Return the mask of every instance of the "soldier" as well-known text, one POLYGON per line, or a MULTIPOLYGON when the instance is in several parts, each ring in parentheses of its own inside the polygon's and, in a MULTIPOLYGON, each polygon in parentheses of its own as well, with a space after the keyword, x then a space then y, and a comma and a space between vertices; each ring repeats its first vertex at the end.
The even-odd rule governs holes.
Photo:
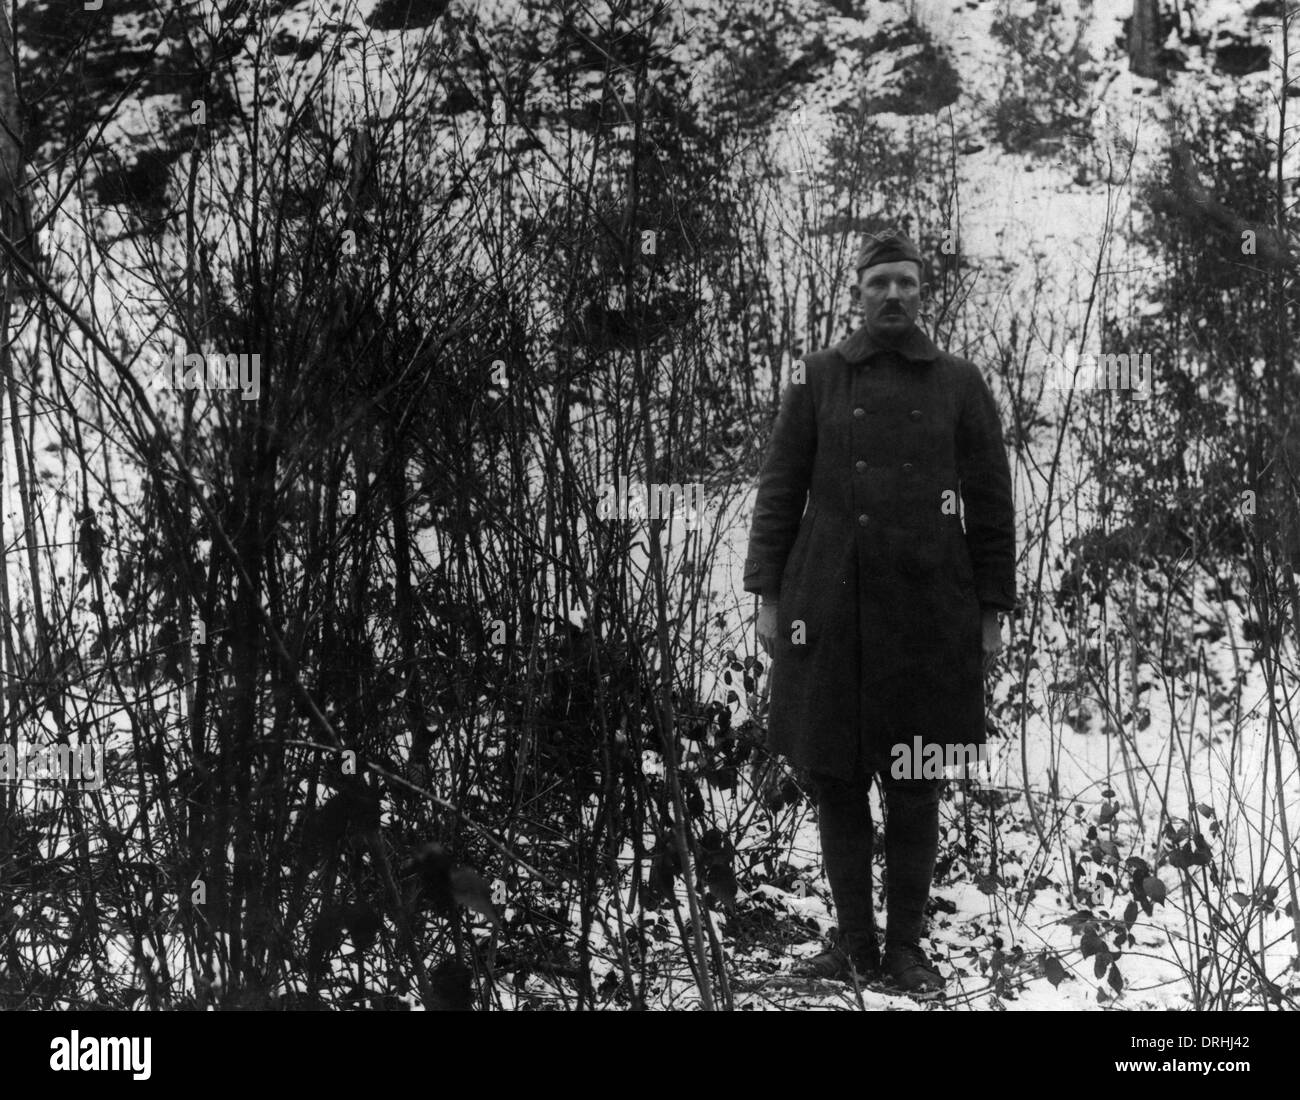
POLYGON ((1015 606, 1013 505, 1009 470, 997 410, 987 384, 974 364, 938 349, 915 322, 928 287, 921 255, 908 236, 893 230, 868 236, 858 254, 852 298, 865 317, 863 326, 835 346, 803 357, 784 390, 759 483, 742 584, 762 598, 757 633, 772 658, 768 745, 808 775, 816 795, 822 855, 837 915, 838 937, 832 948, 799 968, 806 975, 845 979, 855 969, 869 980, 885 977, 909 993, 939 990, 944 983, 919 944, 937 852, 939 779, 889 767, 894 745, 982 746, 985 739, 983 674, 1002 648, 1000 613, 1015 606), (887 926, 882 966, 873 913, 870 784, 879 774, 884 798, 887 926))

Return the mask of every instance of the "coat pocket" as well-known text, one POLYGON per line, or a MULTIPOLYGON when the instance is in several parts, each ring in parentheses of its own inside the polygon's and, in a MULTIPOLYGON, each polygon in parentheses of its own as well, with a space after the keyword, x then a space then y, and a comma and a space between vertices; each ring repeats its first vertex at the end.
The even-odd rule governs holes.
POLYGON ((973 565, 964 533, 958 524, 947 525, 947 555, 952 564, 952 568, 959 587, 974 590, 975 582, 973 565))
POLYGON ((797 583, 802 575, 817 515, 817 509, 815 505, 810 504, 801 519, 800 526, 783 570, 781 592, 785 593, 788 583, 797 583))

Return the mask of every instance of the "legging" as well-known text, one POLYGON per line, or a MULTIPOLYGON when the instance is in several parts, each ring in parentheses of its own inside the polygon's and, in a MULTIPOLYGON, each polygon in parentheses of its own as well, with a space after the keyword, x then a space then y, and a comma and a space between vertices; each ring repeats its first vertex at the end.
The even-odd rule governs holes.
MULTIPOLYGON (((813 773, 811 777, 816 791, 823 860, 835 905, 842 947, 854 953, 875 940, 872 885, 873 828, 869 800, 871 776, 860 770, 853 781, 813 773)), ((884 796, 887 918, 886 945, 918 943, 922 933, 924 914, 937 855, 939 779, 895 779, 883 768, 879 773, 884 796)))

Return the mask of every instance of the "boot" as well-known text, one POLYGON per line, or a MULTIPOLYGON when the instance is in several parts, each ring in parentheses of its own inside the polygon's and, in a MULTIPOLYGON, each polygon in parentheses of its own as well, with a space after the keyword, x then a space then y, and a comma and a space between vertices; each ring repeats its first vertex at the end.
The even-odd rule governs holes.
POLYGON ((852 983, 855 971, 859 982, 875 982, 880 980, 882 973, 878 942, 873 937, 853 950, 839 942, 833 943, 827 951, 797 963, 792 969, 792 977, 814 978, 852 983))
POLYGON ((939 993, 947 982, 934 968, 918 943, 902 944, 886 944, 884 970, 889 979, 900 989, 909 993, 939 993))
POLYGON ((850 981, 852 967, 856 967, 859 980, 877 981, 880 974, 880 957, 873 910, 872 857, 873 829, 869 805, 869 779, 860 775, 852 782, 814 775, 813 782, 818 798, 818 821, 823 861, 839 928, 831 950, 803 962, 802 968, 813 971, 810 976, 850 981))
POLYGON ((919 944, 924 929, 924 913, 930 890, 938 847, 938 782, 892 781, 881 779, 885 794, 887 815, 885 828, 887 917, 884 967, 887 977, 906 992, 936 992, 943 988, 943 980, 930 964, 919 944))

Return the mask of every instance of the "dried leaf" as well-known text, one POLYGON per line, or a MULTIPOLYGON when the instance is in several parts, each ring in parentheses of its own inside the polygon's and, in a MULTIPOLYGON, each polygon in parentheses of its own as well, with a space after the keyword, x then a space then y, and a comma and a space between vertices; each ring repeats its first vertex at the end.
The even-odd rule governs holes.
POLYGON ((471 867, 457 867, 451 873, 450 878, 452 894, 456 902, 486 917, 494 928, 500 928, 500 923, 491 899, 491 890, 489 884, 471 867))
POLYGON ((738 882, 734 873, 729 867, 717 866, 709 866, 706 876, 706 885, 709 892, 725 909, 729 910, 735 906, 738 889, 738 882))
POLYGON ((362 901, 348 906, 343 911, 342 916, 343 922, 357 950, 362 951, 368 950, 374 943, 380 927, 380 918, 371 906, 362 901))
POLYGON ((470 1011, 473 1005, 473 990, 472 973, 464 964, 449 959, 440 964, 431 974, 429 982, 430 1002, 427 1007, 431 1011, 470 1011))
POLYGON ((1125 860, 1124 866, 1132 874, 1135 879, 1141 878, 1150 873, 1150 868, 1146 861, 1139 857, 1131 856, 1125 860))

